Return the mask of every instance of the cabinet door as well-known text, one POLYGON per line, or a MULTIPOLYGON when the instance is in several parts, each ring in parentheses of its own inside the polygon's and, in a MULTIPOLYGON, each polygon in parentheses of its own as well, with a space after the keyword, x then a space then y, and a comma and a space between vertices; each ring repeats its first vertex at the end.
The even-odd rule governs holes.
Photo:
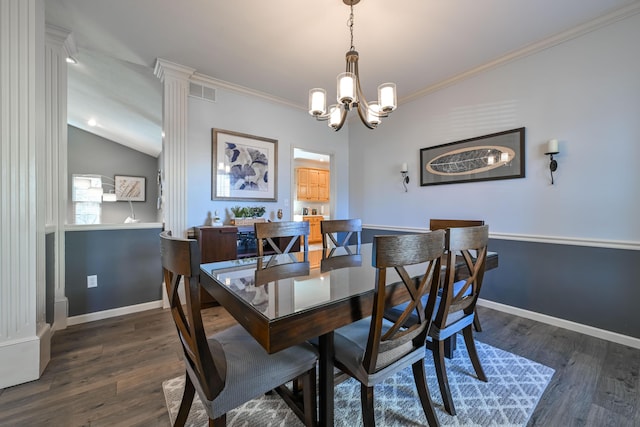
POLYGON ((321 219, 320 217, 311 217, 309 220, 310 226, 309 243, 317 243, 322 241, 321 229, 320 225, 321 219))
POLYGON ((297 171, 297 198, 300 200, 309 200, 309 193, 308 189, 309 183, 309 170, 304 168, 298 168, 297 171))
POLYGON ((237 227, 197 227, 196 231, 201 253, 201 262, 204 263, 237 259, 237 227))
POLYGON ((321 201, 329 201, 329 187, 330 179, 329 171, 325 170, 320 170, 318 178, 318 199, 321 201))
POLYGON ((314 169, 308 169, 309 178, 308 191, 309 200, 319 200, 319 195, 318 191, 319 189, 318 185, 319 171, 314 169))

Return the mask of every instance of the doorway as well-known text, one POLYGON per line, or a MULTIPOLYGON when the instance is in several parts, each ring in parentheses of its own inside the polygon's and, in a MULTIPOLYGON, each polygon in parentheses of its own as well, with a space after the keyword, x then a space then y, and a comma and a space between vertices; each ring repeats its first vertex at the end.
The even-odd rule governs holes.
POLYGON ((332 219, 332 214, 336 210, 335 202, 335 198, 332 192, 332 182, 334 179, 331 169, 331 160, 332 154, 317 152, 299 148, 293 148, 292 177, 292 184, 291 188, 292 192, 291 217, 294 221, 301 221, 303 216, 310 216, 315 215, 324 217, 321 219, 332 219), (319 188, 304 195, 306 190, 301 190, 299 179, 300 170, 307 170, 319 173, 320 179, 319 188), (323 177, 329 176, 325 187, 323 187, 323 177))

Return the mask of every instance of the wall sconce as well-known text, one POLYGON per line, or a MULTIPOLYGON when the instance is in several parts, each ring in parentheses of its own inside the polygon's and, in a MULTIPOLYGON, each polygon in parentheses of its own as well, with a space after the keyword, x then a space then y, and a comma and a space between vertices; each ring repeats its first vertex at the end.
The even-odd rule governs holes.
POLYGON ((406 192, 408 192, 407 184, 408 184, 410 180, 408 174, 408 164, 405 162, 406 163, 402 163, 401 172, 400 170, 402 177, 402 183, 406 192))
POLYGON ((551 177, 551 184, 554 184, 553 174, 557 169, 557 161, 553 159, 553 155, 559 153, 558 144, 558 139, 550 139, 547 144, 547 150, 544 155, 550 155, 550 162, 549 166, 551 177))

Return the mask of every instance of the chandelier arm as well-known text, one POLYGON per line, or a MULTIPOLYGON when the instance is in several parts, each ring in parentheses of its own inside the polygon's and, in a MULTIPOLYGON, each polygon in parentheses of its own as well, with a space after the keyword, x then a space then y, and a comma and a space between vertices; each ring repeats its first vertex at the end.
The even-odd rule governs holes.
POLYGON ((343 108, 341 114, 341 119, 337 127, 333 129, 336 131, 339 131, 343 126, 346 120, 347 114, 347 110, 343 108))
POLYGON ((358 114, 362 122, 367 128, 371 129, 375 129, 376 126, 375 126, 368 121, 366 117, 366 113, 363 110, 360 104, 358 104, 357 109, 358 114))

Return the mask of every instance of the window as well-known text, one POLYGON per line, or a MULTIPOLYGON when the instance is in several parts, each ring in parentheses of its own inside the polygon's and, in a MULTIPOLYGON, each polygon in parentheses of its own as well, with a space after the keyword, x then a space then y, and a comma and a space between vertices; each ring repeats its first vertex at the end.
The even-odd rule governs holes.
POLYGON ((73 220, 75 224, 101 224, 101 205, 103 192, 101 176, 96 175, 77 175, 73 174, 72 181, 73 220))

